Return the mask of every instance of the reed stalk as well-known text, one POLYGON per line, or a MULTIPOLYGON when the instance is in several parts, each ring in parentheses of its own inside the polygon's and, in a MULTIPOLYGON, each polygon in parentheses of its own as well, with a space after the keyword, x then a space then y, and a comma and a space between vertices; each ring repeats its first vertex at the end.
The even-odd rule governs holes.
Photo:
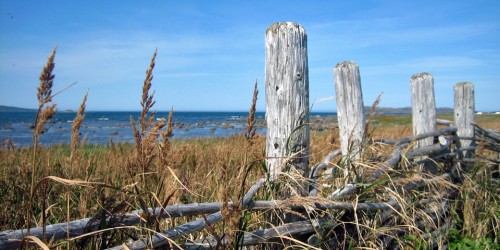
POLYGON ((173 107, 171 107, 168 117, 165 130, 161 135, 162 140, 160 144, 159 143, 159 148, 160 154, 159 152, 160 159, 162 166, 168 166, 169 161, 168 158, 168 152, 169 154, 171 144, 169 139, 173 134, 173 107))
MULTIPOLYGON (((128 169, 130 177, 133 181, 139 175, 140 181, 140 185, 134 185, 134 189, 139 206, 146 211, 148 207, 162 204, 156 195, 162 190, 157 188, 157 192, 147 189, 152 186, 148 184, 147 175, 153 174, 149 172, 159 173, 152 169, 154 160, 157 156, 156 148, 158 139, 162 134, 161 130, 165 127, 165 119, 159 119, 154 123, 156 111, 151 111, 155 103, 154 98, 154 90, 150 95, 150 90, 152 85, 153 75, 157 50, 155 50, 149 66, 146 72, 146 76, 143 85, 142 97, 140 102, 142 109, 138 121, 138 126, 131 116, 130 120, 134 134, 135 144, 135 154, 128 162, 128 169), (142 194, 152 195, 147 203, 148 198, 142 194)), ((155 228, 156 218, 151 212, 145 212, 144 216, 146 225, 151 228, 155 228)), ((158 185, 162 185, 162 181, 158 181, 161 177, 153 175, 150 178, 154 178, 158 185)))
POLYGON ((48 58, 46 65, 45 65, 39 78, 40 83, 37 89, 38 108, 35 119, 34 128, 34 132, 33 143, 35 147, 38 142, 39 137, 42 132, 43 126, 52 118, 55 113, 55 104, 50 105, 45 107, 45 105, 51 102, 53 97, 52 94, 53 81, 55 77, 53 70, 55 66, 54 60, 56 52, 56 48, 54 48, 48 58))
POLYGON ((50 54, 39 78, 40 83, 37 89, 38 108, 35 119, 33 135, 33 153, 31 169, 31 186, 27 211, 28 216, 27 221, 28 235, 30 234, 29 229, 31 225, 32 209, 32 204, 34 195, 36 179, 38 173, 37 154, 38 148, 37 148, 40 135, 43 131, 44 125, 56 114, 56 103, 48 105, 52 100, 53 96, 52 93, 53 81, 55 77, 53 70, 55 66, 54 60, 56 52, 56 47, 50 54))
POLYGON ((86 92, 78 110, 77 115, 74 120, 72 125, 71 142, 71 151, 70 160, 72 165, 73 165, 74 157, 77 148, 80 142, 80 128, 85 116, 84 111, 85 113, 86 99, 87 101, 88 92, 86 92))
POLYGON ((153 126, 153 122, 155 118, 156 111, 149 112, 155 103, 154 99, 154 90, 151 95, 149 92, 152 85, 153 73, 157 51, 155 50, 148 69, 146 71, 146 77, 143 84, 143 90, 141 104, 142 109, 139 118, 139 128, 137 128, 135 121, 131 118, 131 123, 133 130, 136 145, 137 161, 143 173, 147 173, 148 168, 155 156, 154 151, 154 145, 160 133, 159 132, 165 125, 163 120, 159 120, 153 126), (151 129, 148 133, 149 127, 151 129))
POLYGON ((254 144, 255 140, 256 133, 255 124, 255 118, 256 106, 258 95, 258 87, 257 89, 258 84, 257 79, 255 82, 251 105, 247 119, 247 129, 245 135, 245 137, 250 147, 254 144))

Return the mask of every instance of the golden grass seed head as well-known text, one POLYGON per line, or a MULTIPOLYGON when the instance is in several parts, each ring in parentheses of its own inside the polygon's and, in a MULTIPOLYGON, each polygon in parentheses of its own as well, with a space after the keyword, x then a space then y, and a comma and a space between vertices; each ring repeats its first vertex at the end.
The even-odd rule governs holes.
POLYGON ((53 81, 55 77, 56 76, 52 73, 55 66, 54 60, 56 52, 56 48, 55 47, 49 56, 46 65, 45 65, 39 78, 40 82, 37 95, 40 104, 44 105, 43 104, 51 101, 52 95, 52 91, 53 81))

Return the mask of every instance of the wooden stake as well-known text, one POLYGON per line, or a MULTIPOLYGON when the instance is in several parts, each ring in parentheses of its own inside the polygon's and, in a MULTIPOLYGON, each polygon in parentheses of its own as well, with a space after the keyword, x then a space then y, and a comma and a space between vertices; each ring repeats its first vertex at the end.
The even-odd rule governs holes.
MULTIPOLYGON (((473 144, 473 140, 465 138, 474 138, 474 130, 475 116, 474 85, 469 82, 459 82, 454 87, 454 117, 455 123, 457 127, 457 135, 462 138, 459 140, 458 145, 460 147, 467 147, 473 144)), ((463 151, 463 156, 467 158, 473 155, 473 151, 463 151)))
POLYGON ((310 129, 308 124, 309 118, 309 89, 307 43, 307 36, 303 27, 298 24, 290 22, 279 22, 271 25, 266 32, 266 64, 265 68, 266 102, 266 120, 267 124, 266 147, 267 165, 272 179, 276 179, 285 166, 287 171, 296 170, 304 177, 308 177, 310 129))
MULTIPOLYGON (((340 134, 340 139, 342 154, 345 159, 344 176, 347 182, 351 182, 355 179, 346 177, 351 176, 352 168, 351 160, 360 160, 362 147, 361 146, 365 129, 365 120, 364 107, 359 68, 357 64, 353 62, 340 62, 334 69, 334 78, 336 94, 337 112, 340 134)), ((361 171, 357 171, 358 174, 362 174, 361 171)))
MULTIPOLYGON (((437 130, 436 109, 434 91, 434 80, 432 75, 428 73, 413 74, 410 82, 412 98, 412 113, 413 135, 417 135, 431 132, 437 130)), ((430 146, 434 144, 434 137, 429 137, 424 139, 418 140, 416 142, 415 148, 418 148, 430 146)), ((438 170, 438 166, 431 162, 430 162, 420 166, 420 171, 430 172, 435 174, 438 170)), ((424 159, 425 157, 415 159, 418 161, 424 159)))

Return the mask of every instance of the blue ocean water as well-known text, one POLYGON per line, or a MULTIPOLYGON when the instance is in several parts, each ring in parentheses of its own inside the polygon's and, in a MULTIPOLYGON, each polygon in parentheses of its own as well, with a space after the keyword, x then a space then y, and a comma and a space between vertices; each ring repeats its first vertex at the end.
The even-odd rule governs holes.
MULTIPOLYGON (((246 132, 246 118, 249 112, 174 112, 173 117, 174 126, 173 133, 173 139, 180 139, 198 137, 223 137, 246 132)), ((140 112, 85 112, 86 116, 80 128, 81 138, 86 137, 85 143, 90 144, 107 144, 111 140, 116 143, 125 142, 134 142, 133 133, 130 121, 131 117, 137 122, 140 112)), ((0 112, 0 139, 3 144, 8 139, 18 146, 28 146, 32 144, 33 136, 33 131, 32 127, 34 122, 36 113, 32 112, 0 112)), ((65 144, 70 144, 71 130, 72 123, 76 116, 76 113, 70 112, 58 112, 54 118, 45 127, 48 129, 41 135, 40 143, 44 145, 65 144)), ((265 117, 264 112, 256 112, 257 126, 257 133, 265 134, 265 129, 264 121, 265 117)), ((158 112, 155 117, 159 119, 162 118, 168 118, 168 112, 158 112)), ((334 115, 334 113, 313 113, 310 115, 319 116, 323 116, 334 115)))

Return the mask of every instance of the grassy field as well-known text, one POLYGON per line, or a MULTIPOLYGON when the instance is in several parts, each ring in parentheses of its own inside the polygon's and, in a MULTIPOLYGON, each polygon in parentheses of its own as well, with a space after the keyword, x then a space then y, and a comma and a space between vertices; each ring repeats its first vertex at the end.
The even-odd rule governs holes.
MULTIPOLYGON (((149 164, 140 166, 136 145, 131 144, 101 145, 80 145, 73 152, 70 145, 48 147, 13 148, 5 147, 0 150, 0 192, 4 195, 1 201, 0 230, 26 228, 28 221, 32 227, 95 216, 104 210, 114 213, 123 213, 144 207, 156 207, 167 204, 177 204, 197 202, 238 201, 243 193, 257 180, 265 176, 264 157, 265 145, 263 136, 257 135, 254 139, 254 144, 250 145, 244 135, 237 135, 228 138, 175 140, 170 142, 168 153, 161 160, 159 146, 154 149, 153 158, 149 164), (34 178, 33 200, 30 205, 31 178, 34 178), (47 178, 47 176, 54 176, 75 182, 47 178), (38 169, 33 176, 33 165, 38 169), (43 210, 47 211, 44 219, 42 215, 43 210)), ((455 201, 461 208, 456 211, 457 220, 455 237, 460 241, 465 237, 482 240, 489 239, 498 239, 499 220, 498 195, 499 183, 484 187, 484 175, 479 168, 470 178, 470 183, 464 186, 463 193, 460 200, 455 201), (489 226, 478 235, 477 225, 485 225, 489 226), (477 186, 483 186, 484 190, 477 190, 477 186), (476 195, 487 199, 475 199, 476 195), (465 212, 462 207, 469 207, 465 212)), ((386 116, 378 118, 382 122, 374 127, 373 138, 397 138, 411 134, 407 116, 386 116)), ((339 148, 338 141, 338 131, 334 129, 329 131, 317 132, 312 133, 311 164, 319 162, 331 151, 339 148)), ((488 128, 500 130, 500 119, 494 116, 479 116, 478 123, 488 128)), ((157 223, 152 221, 148 228, 167 228, 173 224, 185 222, 186 218, 157 223)), ((249 221, 249 228, 259 228, 265 219, 255 214, 249 221)), ((238 226, 226 224, 214 230, 221 235, 226 234, 233 230, 238 230, 238 226)), ((270 199, 269 194, 261 191, 255 199, 270 199)), ((325 188, 321 193, 326 196, 329 190, 325 188)), ((89 248, 96 247, 96 241, 89 248)), ((109 244, 115 241, 107 239, 109 244)), ((207 231, 201 234, 211 234, 207 231)))
MULTIPOLYGON (((255 110, 256 90, 249 114, 248 133, 227 138, 170 140, 171 121, 156 121, 151 110, 154 104, 153 97, 149 93, 155 56, 148 70, 144 84, 141 116, 131 121, 134 129, 135 144, 84 145, 79 137, 79 125, 84 118, 85 96, 73 126, 72 143, 68 145, 45 147, 38 144, 42 129, 55 111, 51 98, 53 53, 40 78, 39 97, 39 114, 35 123, 33 147, 17 148, 7 144, 0 148, 0 207, 0 230, 18 229, 45 225, 89 217, 98 218, 106 215, 126 213, 136 209, 186 203, 237 201, 259 179, 267 176, 265 161, 265 137, 252 133, 252 114, 255 110)), ((456 186, 448 181, 439 180, 416 192, 396 194, 392 187, 424 178, 411 169, 401 169, 396 176, 388 176, 383 182, 365 186, 362 193, 341 200, 354 203, 386 201, 389 196, 396 197, 402 212, 389 224, 378 224, 371 214, 324 211, 313 216, 329 218, 339 224, 328 232, 317 235, 322 248, 380 248, 385 243, 380 240, 381 236, 393 237, 399 247, 411 249, 425 249, 429 241, 426 230, 419 229, 423 223, 428 230, 440 227, 423 212, 427 207, 421 207, 421 200, 432 200, 431 204, 443 202, 449 203, 453 210, 442 215, 452 221, 447 237, 436 239, 452 248, 459 249, 464 247, 493 248, 499 246, 500 216, 500 186, 489 163, 480 161, 470 167, 462 185, 456 186), (456 193, 455 200, 448 200, 442 198, 444 189, 456 193), (402 231, 408 232, 403 236, 399 236, 402 231)), ((87 238, 51 242, 47 238, 44 244, 57 249, 97 249, 120 244, 128 240, 190 221, 192 216, 158 221, 152 215, 144 214, 143 223, 134 228, 94 234, 87 238)), ((236 240, 241 230, 253 230, 270 227, 268 219, 282 210, 252 213, 235 208, 227 208, 223 209, 223 221, 189 237, 193 239, 203 236, 226 237, 231 243, 229 248, 239 248, 236 240)), ((372 117, 368 137, 372 139, 383 138, 400 138, 411 135, 411 117, 406 115, 383 115, 372 117)), ((327 154, 339 148, 338 130, 334 128, 311 133, 310 166, 322 161, 327 154)), ((386 145, 367 144, 361 166, 368 171, 375 169, 391 154, 392 148, 386 145)), ((325 200, 335 187, 342 186, 342 178, 322 179, 318 200, 325 200)), ((271 200, 286 187, 290 180, 285 178, 281 186, 267 187, 257 193, 255 200, 271 200)), ((500 115, 479 115, 476 122, 485 128, 500 131, 500 115)), ((342 158, 336 157, 330 166, 342 167, 342 158)), ((492 155, 479 147, 478 159, 492 155)), ((291 240, 282 246, 298 245, 291 240)), ((303 204, 312 201, 299 199, 303 204)), ((439 118, 451 119, 450 115, 439 118)))
MULTIPOLYGON (((411 122, 412 122, 410 114, 406 115, 388 115, 382 114, 384 115, 379 115, 374 118, 374 125, 393 127, 398 126, 411 126, 411 122)), ((480 115, 476 115, 475 119, 478 124, 494 129, 498 123, 500 119, 500 115, 494 114, 482 114, 480 115)), ((438 115, 437 118, 452 121, 454 120, 453 114, 446 114, 442 115, 438 115)))

